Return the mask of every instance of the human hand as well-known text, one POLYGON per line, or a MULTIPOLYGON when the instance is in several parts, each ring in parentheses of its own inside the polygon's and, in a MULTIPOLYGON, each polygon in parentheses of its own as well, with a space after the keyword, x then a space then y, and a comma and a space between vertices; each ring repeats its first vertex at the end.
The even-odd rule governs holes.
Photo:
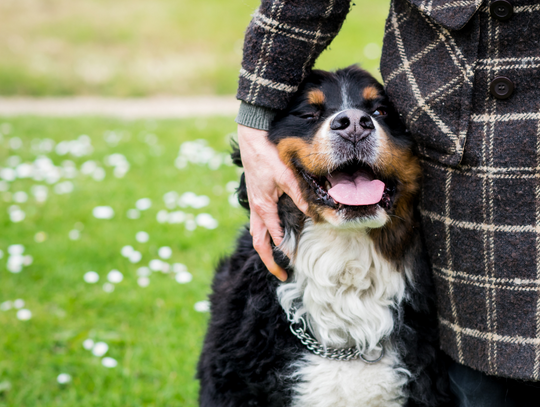
POLYGON ((244 171, 249 203, 251 211, 250 218, 250 232, 253 238, 253 246, 270 272, 280 280, 285 281, 288 277, 286 271, 275 263, 270 240, 271 239, 277 247, 282 242, 283 236, 277 211, 277 203, 280 196, 284 193, 288 195, 302 212, 307 213, 308 206, 302 196, 298 182, 291 169, 282 162, 279 157, 277 147, 267 139, 267 132, 260 130, 238 125, 238 139, 244 171))

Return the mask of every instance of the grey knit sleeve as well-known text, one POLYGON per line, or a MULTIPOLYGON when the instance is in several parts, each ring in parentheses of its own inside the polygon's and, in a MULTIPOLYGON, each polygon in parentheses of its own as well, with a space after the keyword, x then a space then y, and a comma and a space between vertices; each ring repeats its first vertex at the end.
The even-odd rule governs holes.
POLYGON ((235 122, 244 126, 267 131, 269 128, 270 124, 277 112, 275 110, 263 107, 250 104, 242 101, 235 122))

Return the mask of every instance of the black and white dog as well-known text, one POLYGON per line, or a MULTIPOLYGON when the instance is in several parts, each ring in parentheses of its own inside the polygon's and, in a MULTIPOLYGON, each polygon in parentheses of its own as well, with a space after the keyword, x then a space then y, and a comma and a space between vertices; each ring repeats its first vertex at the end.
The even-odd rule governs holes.
MULTIPOLYGON (((415 214, 416 195, 419 189, 420 167, 411 150, 412 144, 378 82, 366 72, 355 66, 333 73, 314 71, 304 83, 287 109, 275 117, 268 138, 276 144, 281 158, 295 172, 309 206, 309 217, 304 216, 285 194, 279 200, 279 213, 285 236, 282 245, 275 250, 276 257, 288 270, 289 280, 281 284, 269 273, 253 248, 251 237, 247 231, 239 238, 235 252, 220 264, 215 276, 211 298, 211 318, 198 368, 201 406, 259 406, 350 407, 435 406, 444 405, 446 398, 446 375, 439 355, 435 304, 432 284, 415 214)), ((242 178, 239 194, 240 202, 248 208, 246 188, 242 178)), ((237 151, 235 161, 242 165, 237 151)))

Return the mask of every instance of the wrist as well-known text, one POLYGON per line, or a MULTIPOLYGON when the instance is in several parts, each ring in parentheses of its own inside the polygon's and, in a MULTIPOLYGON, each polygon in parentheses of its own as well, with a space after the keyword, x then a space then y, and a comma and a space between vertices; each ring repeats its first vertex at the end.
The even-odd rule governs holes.
POLYGON ((242 101, 239 109, 238 114, 235 120, 238 124, 243 126, 248 127, 255 129, 267 131, 269 127, 277 112, 276 110, 271 109, 264 107, 258 106, 242 101))

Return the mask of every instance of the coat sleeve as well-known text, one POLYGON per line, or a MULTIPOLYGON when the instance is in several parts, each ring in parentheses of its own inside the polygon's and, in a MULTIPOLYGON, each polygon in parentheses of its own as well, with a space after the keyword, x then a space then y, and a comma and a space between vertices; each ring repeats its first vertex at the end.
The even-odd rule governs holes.
POLYGON ((256 10, 246 32, 237 98, 251 104, 277 110, 284 109, 301 82, 310 71, 320 53, 327 47, 339 31, 350 8, 350 0, 262 0, 260 7, 256 10))

